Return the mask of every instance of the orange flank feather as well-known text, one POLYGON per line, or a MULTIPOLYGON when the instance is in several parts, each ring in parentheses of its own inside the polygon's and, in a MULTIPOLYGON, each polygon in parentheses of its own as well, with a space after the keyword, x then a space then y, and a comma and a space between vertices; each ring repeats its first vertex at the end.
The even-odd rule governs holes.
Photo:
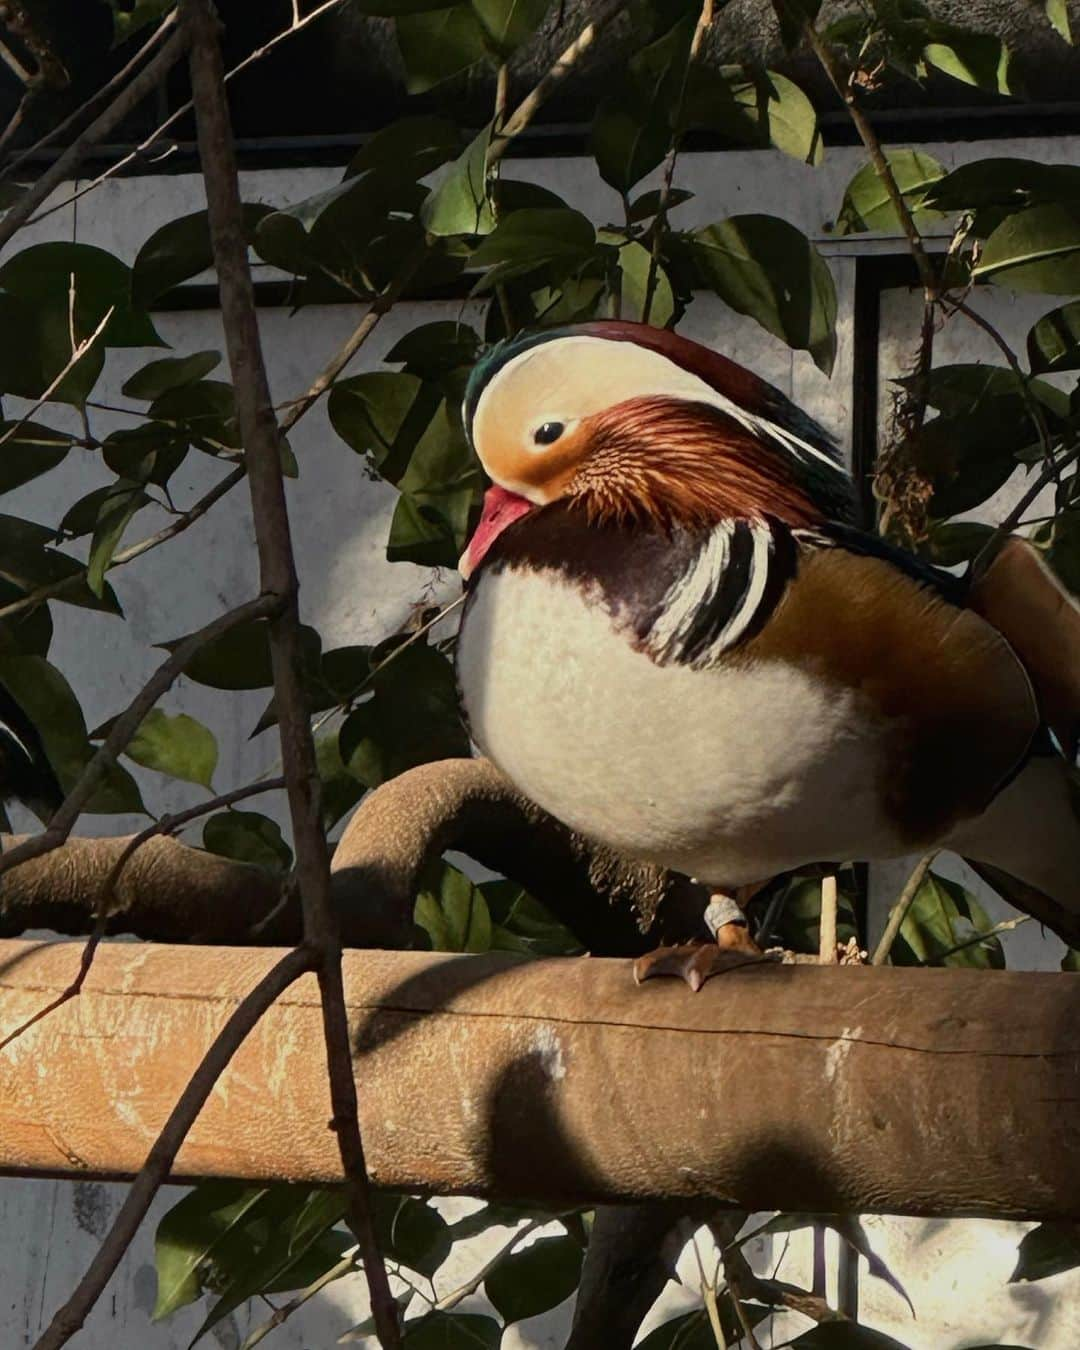
POLYGON ((574 440, 588 452, 565 470, 559 489, 585 506, 592 521, 633 522, 669 530, 677 525, 692 529, 707 529, 723 518, 759 519, 768 515, 793 527, 811 527, 825 519, 819 507, 794 478, 784 456, 763 443, 731 417, 704 404, 656 396, 629 399, 584 420, 574 440))

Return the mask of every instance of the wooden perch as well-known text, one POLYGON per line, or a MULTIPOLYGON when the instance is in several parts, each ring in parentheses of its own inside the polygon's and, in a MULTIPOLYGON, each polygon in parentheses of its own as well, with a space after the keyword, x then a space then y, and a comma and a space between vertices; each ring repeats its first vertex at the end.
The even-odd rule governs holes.
MULTIPOLYGON (((388 1187, 511 1197, 552 1206, 582 1202, 713 1196, 738 1208, 1080 1219, 1079 979, 1069 975, 931 969, 752 966, 713 980, 696 997, 675 980, 634 987, 628 962, 596 959, 525 961, 502 954, 471 957, 371 951, 345 955, 345 983, 365 1142, 374 1181, 388 1187)), ((27 1031, 0 1056, 0 1169, 21 1173, 124 1175, 134 1172, 214 1033, 279 954, 272 951, 116 944, 101 949, 82 994, 27 1031)), ((180 1153, 175 1175, 328 1181, 341 1177, 321 1050, 321 1016, 315 978, 305 975, 268 1011, 221 1078, 180 1153)), ((21 1022, 69 982, 79 956, 73 944, 0 943, 0 1035, 21 1022)))

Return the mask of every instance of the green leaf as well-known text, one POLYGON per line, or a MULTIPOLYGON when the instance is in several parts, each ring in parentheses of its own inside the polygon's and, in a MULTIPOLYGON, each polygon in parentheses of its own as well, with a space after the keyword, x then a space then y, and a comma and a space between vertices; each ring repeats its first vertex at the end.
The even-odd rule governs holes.
POLYGON ((1080 973, 1080 949, 1072 948, 1067 948, 1065 956, 1061 959, 1060 967, 1063 972, 1074 973, 1080 973))
POLYGON ((172 389, 200 380, 217 367, 221 360, 221 353, 211 350, 203 350, 181 358, 166 358, 152 361, 130 376, 122 386, 122 392, 125 396, 138 400, 153 401, 172 389))
POLYGON ((998 38, 990 34, 974 32, 954 25, 934 21, 930 26, 930 31, 941 40, 928 43, 923 50, 924 60, 944 73, 962 82, 993 93, 1008 95, 1014 92, 1010 85, 1010 53, 1008 47, 998 38))
POLYGON ((152 402, 149 409, 149 417, 174 425, 185 433, 191 442, 206 453, 217 454, 223 448, 239 450, 241 446, 241 437, 235 411, 235 394, 231 385, 220 381, 203 379, 167 390, 152 402))
POLYGON ((1047 1222, 1038 1225, 1027 1233, 1020 1242, 1016 1266, 1009 1279, 1010 1283, 1040 1280, 1080 1266, 1080 1225, 1062 1222, 1047 1222))
POLYGON ((907 1346, 884 1333, 850 1322, 823 1322, 788 1343, 792 1350, 908 1350, 907 1346))
POLYGON ((432 950, 479 953, 490 950, 492 945, 492 923, 483 892, 458 870, 445 863, 436 865, 436 873, 418 893, 413 919, 430 937, 432 950))
POLYGON ((189 447, 189 438, 186 429, 155 420, 147 420, 134 427, 124 427, 110 433, 102 444, 102 457, 105 463, 118 477, 142 483, 151 483, 161 486, 166 484, 185 458, 189 447))
MULTIPOLYGON (((866 231, 901 233, 903 227, 886 189, 873 164, 868 163, 861 167, 848 184, 835 227, 838 234, 866 231)), ((893 176, 920 228, 929 220, 941 216, 940 212, 927 210, 921 206, 927 188, 946 174, 943 166, 931 156, 919 151, 904 149, 885 151, 893 176)))
POLYGON ((108 312, 113 310, 100 340, 106 347, 164 346, 148 316, 133 304, 131 293, 132 271, 124 262, 105 250, 92 245, 58 241, 34 245, 17 253, 0 267, 0 287, 9 294, 42 305, 54 307, 68 317, 72 284, 75 292, 74 316, 77 336, 82 339, 93 333, 108 312))
MULTIPOLYGON (((1024 389, 1050 413, 1062 419, 1069 417, 1068 395, 1046 381, 1038 379, 1026 379, 1008 367, 973 362, 951 364, 933 368, 923 385, 928 405, 950 416, 975 415, 988 406, 995 417, 1000 416, 1007 401, 1016 413, 1026 411, 1023 401, 1024 389)), ((916 377, 909 377, 895 381, 914 392, 916 386, 916 377)))
POLYGON ((954 416, 943 415, 926 422, 907 443, 911 460, 935 490, 928 509, 934 518, 944 519, 970 511, 994 494, 1018 468, 1017 452, 1035 439, 1027 408, 1017 396, 985 398, 973 409, 954 416))
POLYGON ((265 1288, 296 1288, 295 1272, 301 1260, 315 1243, 342 1218, 348 1207, 348 1197, 342 1190, 311 1190, 301 1187, 275 1187, 268 1197, 285 1212, 276 1215, 267 1237, 247 1258, 238 1262, 223 1285, 220 1295, 193 1338, 193 1343, 239 1305, 265 1288))
POLYGON ((802 232, 779 218, 761 215, 739 215, 700 230, 691 235, 694 256, 703 281, 733 309, 756 319, 762 326, 794 348, 808 350, 819 368, 830 374, 836 353, 836 293, 830 270, 810 240, 802 232))
POLYGON ((495 219, 487 191, 487 155, 492 133, 492 125, 488 124, 449 167, 420 207, 420 220, 428 233, 437 236, 488 234, 495 226, 495 219))
POLYGON ((336 728, 330 731, 317 734, 315 738, 316 761, 322 786, 322 822, 325 830, 330 830, 364 795, 367 788, 355 777, 349 773, 341 758, 338 745, 339 734, 336 728))
POLYGON ((99 596, 86 585, 84 565, 68 555, 49 546, 56 535, 52 529, 9 515, 0 515, 0 576, 27 592, 65 580, 82 577, 82 582, 72 582, 57 598, 76 605, 115 614, 121 613, 115 594, 107 584, 99 596))
POLYGON ((702 126, 739 144, 764 147, 771 145, 801 162, 817 165, 825 158, 814 105, 798 86, 778 72, 751 66, 717 68, 699 64, 692 68, 688 77, 682 120, 684 126, 702 126))
POLYGON ((1047 19, 1060 36, 1067 42, 1072 43, 1072 36, 1066 0, 1044 0, 1047 19))
POLYGON ((594 227, 581 213, 568 209, 527 208, 501 217, 496 227, 475 250, 469 262, 470 268, 490 268, 473 289, 478 292, 499 283, 553 264, 561 275, 586 262, 592 255, 596 238, 594 227))
MULTIPOLYGON (((0 653, 0 680, 37 729, 49 760, 65 793, 70 791, 94 753, 78 700, 63 674, 43 658, 36 656, 0 653)), ((145 811, 136 783, 126 770, 115 764, 108 769, 85 810, 90 814, 145 811)))
MULTIPOLYGON (((658 213, 661 203, 661 190, 652 189, 643 193, 631 203, 628 218, 631 223, 639 223, 650 219, 658 213)), ((695 194, 684 189, 672 188, 667 198, 667 207, 669 211, 693 198, 695 194)))
MULTIPOLYGON (((99 337, 73 365, 70 320, 67 303, 38 301, 0 292, 0 391, 33 400, 48 397, 48 401, 83 406, 103 369, 105 354, 104 341, 99 337)), ((76 342, 86 340, 93 331, 76 328, 76 342)))
POLYGON ((648 296, 648 278, 651 262, 651 252, 635 240, 621 247, 618 255, 621 274, 620 308, 622 319, 645 320, 658 327, 666 326, 675 314, 675 301, 671 283, 663 267, 657 266, 654 289, 646 317, 646 303, 648 296))
POLYGON ((425 384, 413 374, 378 371, 365 373, 337 382, 330 392, 327 411, 333 428, 353 450, 367 457, 374 469, 389 482, 397 483, 404 473, 420 438, 430 423, 439 403, 439 390, 425 384))
POLYGON ((1080 205, 1059 203, 1035 206, 1008 217, 990 235, 972 271, 973 278, 993 281, 1016 290, 1063 294, 1080 291, 1080 205))
POLYGON ((415 765, 444 758, 468 756, 468 741, 459 714, 454 673, 449 660, 434 648, 416 642, 384 665, 372 678, 372 697, 348 716, 339 733, 339 752, 350 773, 365 786, 373 787, 415 765))
POLYGON ((230 809, 208 817, 203 828, 203 846, 207 851, 219 856, 254 864, 275 872, 286 871, 292 863, 292 851, 283 839, 280 827, 275 821, 257 812, 230 809))
POLYGON ((626 74, 613 93, 600 104, 592 125, 590 149, 602 178, 617 191, 624 194, 661 162, 671 143, 673 126, 679 115, 683 81, 695 19, 688 13, 658 38, 631 57, 626 74))
POLYGON ((170 1210, 159 1223, 155 1237, 155 1262, 157 1277, 157 1294, 152 1319, 160 1320, 200 1297, 202 1291, 199 1276, 200 1267, 213 1259, 216 1249, 250 1217, 252 1210, 267 1193, 265 1189, 249 1187, 237 1182, 203 1182, 170 1210))
POLYGON ((500 1262, 486 1278, 484 1287, 488 1298, 508 1324, 546 1312, 571 1296, 577 1288, 580 1277, 583 1255, 580 1246, 569 1237, 542 1237, 529 1246, 513 1253, 500 1262))
POLYGON ((113 47, 119 47, 144 27, 157 22, 174 7, 175 0, 137 0, 129 7, 120 8, 117 0, 107 0, 113 12, 114 38, 113 47))
POLYGON ((951 950, 991 928, 990 920, 973 895, 958 883, 930 871, 923 881, 901 927, 899 936, 889 956, 895 965, 939 965, 1002 969, 1006 964, 999 937, 993 936, 957 951, 951 950))
POLYGON ((374 134, 353 157, 345 171, 344 178, 349 179, 370 170, 415 180, 425 176, 460 153, 462 138, 457 126, 449 120, 434 115, 397 119, 374 134))
POLYGON ((155 707, 146 717, 124 751, 126 756, 144 767, 166 774, 171 777, 210 788, 218 757, 218 747, 213 733, 200 722, 186 714, 169 715, 155 707))
MULTIPOLYGON (((155 231, 139 250, 131 273, 131 296, 136 307, 147 310, 166 292, 208 269, 214 264, 207 214, 204 210, 178 218, 155 231)), ((242 207, 246 240, 251 245, 257 223, 273 209, 265 204, 249 203, 242 207)))
POLYGON ((448 320, 424 324, 408 333, 393 346, 384 359, 388 363, 399 362, 404 364, 408 373, 426 379, 433 379, 462 367, 471 367, 479 357, 482 345, 480 336, 474 329, 462 323, 448 320))
POLYGON ((471 8, 481 25, 488 45, 497 57, 504 59, 511 54, 536 31, 550 6, 552 0, 471 0, 471 8))
POLYGON ((1051 164, 1012 157, 991 157, 959 166, 931 185, 926 192, 926 204, 940 211, 986 211, 996 207, 1003 211, 1014 211, 1037 205, 1080 201, 1080 167, 1066 164, 1051 164))
POLYGON ((994 534, 994 527, 972 521, 939 523, 933 529, 921 553, 930 561, 940 567, 951 567, 970 560, 976 556, 994 534))
POLYGON ((1032 372, 1054 372, 1080 369, 1080 301, 1073 301, 1044 315, 1030 328, 1027 340, 1027 349, 1032 372))
POLYGON ((455 567, 462 551, 475 496, 472 488, 422 498, 403 491, 396 505, 387 541, 386 556, 390 562, 404 561, 427 567, 455 567))
POLYGON ((493 923, 491 946, 495 949, 521 951, 535 956, 552 955, 576 955, 581 953, 582 946, 571 930, 554 917, 544 905, 512 881, 497 880, 481 883, 479 887, 487 903, 493 923))
POLYGON ((502 1336, 502 1327, 491 1318, 474 1314, 436 1312, 415 1321, 414 1325, 407 1324, 403 1341, 404 1350, 498 1350, 502 1336))
POLYGON ((8 492, 48 472, 64 460, 74 441, 70 435, 33 422, 0 421, 0 493, 8 492))
POLYGON ((121 479, 106 489, 95 520, 87 566, 87 585, 96 596, 103 596, 105 583, 105 574, 127 526, 136 513, 151 501, 139 483, 121 479))
POLYGON ((450 1253, 452 1242, 449 1225, 432 1205, 415 1197, 378 1191, 374 1196, 376 1233, 381 1251, 395 1261, 431 1279, 450 1253))
POLYGON ((397 41, 406 72, 406 91, 411 94, 424 93, 444 81, 464 72, 488 56, 484 29, 471 5, 458 4, 432 12, 403 14, 397 20, 397 41))
MULTIPOLYGON (((184 675, 197 683, 224 690, 256 689, 268 687, 273 683, 269 643, 269 626, 267 620, 257 619, 238 625, 202 646, 185 667, 184 675)), ((305 659, 317 668, 320 641, 314 629, 303 626, 300 632, 305 659)), ((185 639, 179 638, 159 645, 173 652, 185 639)))

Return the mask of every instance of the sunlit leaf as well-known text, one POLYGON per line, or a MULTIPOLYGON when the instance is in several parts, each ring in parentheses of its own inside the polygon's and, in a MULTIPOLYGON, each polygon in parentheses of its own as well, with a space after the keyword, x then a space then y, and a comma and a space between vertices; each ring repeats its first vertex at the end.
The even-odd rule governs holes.
POLYGON ((890 955, 892 962, 898 965, 943 965, 982 968, 1004 968, 1005 959, 999 938, 995 935, 974 943, 970 941, 991 928, 991 921, 973 895, 957 882, 930 871, 923 881, 908 911, 890 955), (959 952, 953 949, 969 942, 959 952))
POLYGON ((1009 216, 990 235, 972 271, 973 278, 993 281, 1016 290, 1063 294, 1080 291, 1080 205, 1059 203, 1036 206, 1009 216))
POLYGON ((216 1248, 250 1216, 253 1209, 266 1194, 265 1189, 246 1186, 241 1183, 212 1181, 202 1183, 169 1210, 159 1224, 155 1236, 155 1262, 157 1277, 157 1293, 153 1316, 157 1321, 199 1298, 202 1291, 198 1273, 201 1266, 212 1259, 216 1248))
POLYGON ((490 123, 473 140, 460 156, 444 170, 443 175, 420 208, 420 218, 426 230, 434 236, 471 235, 485 235, 494 228, 495 218, 488 195, 486 165, 492 130, 490 123))
POLYGON ((465 874, 445 863, 439 863, 419 891, 415 905, 414 920, 428 935, 433 950, 478 953, 490 950, 492 945, 492 922, 483 892, 465 874))
POLYGON ((928 43, 923 50, 923 58, 927 63, 955 79, 993 93, 1007 95, 1013 92, 1010 83, 1010 69, 1011 59, 1008 47, 997 36, 935 21, 930 26, 930 31, 938 40, 928 43))
POLYGON ((675 314, 675 301, 670 281, 662 265, 655 268, 653 289, 650 297, 648 284, 652 255, 642 244, 635 241, 624 245, 618 253, 621 276, 621 314, 624 319, 645 320, 658 327, 666 326, 675 314))
POLYGON ((1071 29, 1066 0, 1044 0, 1046 16, 1051 25, 1065 41, 1071 43, 1072 39, 1071 29))
POLYGON ((218 757, 217 741, 212 732, 196 719, 184 713, 171 716, 156 707, 149 712, 124 750, 126 756, 142 766, 182 780, 210 788, 218 757))
MULTIPOLYGON (((836 233, 845 234, 859 231, 902 232, 902 225, 899 216, 874 165, 868 162, 859 169, 848 184, 836 223, 836 233)), ((945 170, 937 160, 921 151, 902 149, 885 152, 894 179, 919 227, 941 214, 921 207, 927 188, 944 175, 945 170)))
POLYGON ((1047 313, 1032 326, 1027 337, 1027 349, 1032 372, 1051 372, 1080 369, 1080 301, 1073 301, 1047 313))

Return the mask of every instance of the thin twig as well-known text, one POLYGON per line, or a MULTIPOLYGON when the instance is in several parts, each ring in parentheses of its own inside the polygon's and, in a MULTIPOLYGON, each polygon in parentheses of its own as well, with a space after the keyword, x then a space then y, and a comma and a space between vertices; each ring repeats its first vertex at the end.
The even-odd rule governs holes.
POLYGON ((834 56, 811 22, 805 21, 804 30, 807 41, 837 93, 847 106, 849 113, 877 174, 898 217, 920 276, 921 285, 929 295, 936 295, 938 283, 933 265, 927 253, 920 233, 870 121, 860 107, 850 82, 844 79, 834 56))
POLYGON ((681 85, 676 111, 676 125, 664 164, 657 210, 651 226, 651 245, 642 316, 642 321, 648 324, 659 276, 660 254, 681 140, 681 125, 687 86, 691 69, 698 58, 707 32, 713 22, 714 12, 714 0, 703 0, 698 20, 693 34, 681 85))
POLYGON ((935 955, 934 959, 939 962, 950 956, 986 941, 1004 932, 1012 931, 1026 922, 1030 921, 1033 916, 1028 914, 1022 914, 1010 919, 999 922, 984 932, 979 933, 935 955))
POLYGON ((0 446, 13 439, 43 405, 48 402, 78 362, 84 357, 107 326, 114 312, 114 306, 110 306, 92 334, 82 341, 73 344, 71 357, 65 365, 31 407, 19 420, 11 424, 0 436, 0 446))
POLYGON ((0 219, 0 249, 34 216, 35 211, 64 180, 70 177, 88 151, 102 140, 149 94, 160 86, 170 68, 183 56, 186 46, 186 36, 177 31, 112 102, 40 176, 0 219))
POLYGON ((710 1279, 706 1274, 696 1236, 691 1238, 691 1242, 699 1272, 699 1286, 716 1347, 720 1350, 726 1350, 727 1342, 720 1316, 715 1279, 710 1279))
POLYGON ((53 1317, 45 1332, 37 1340, 32 1350, 57 1350, 79 1331, 126 1252, 153 1199, 167 1177, 184 1140, 212 1090, 241 1044, 269 1007, 301 976, 314 968, 318 956, 305 945, 288 952, 239 1003, 223 1025, 170 1114, 138 1175, 134 1180, 113 1223, 86 1272, 73 1293, 53 1317))
POLYGON ((255 1328, 243 1341, 240 1350, 250 1350, 332 1282, 357 1271, 357 1249, 354 1249, 286 1303, 275 1309, 272 1316, 255 1328))
POLYGON ((305 695, 296 576, 280 455, 281 431, 275 418, 261 347, 245 238, 233 139, 226 99, 217 21, 208 0, 181 0, 181 14, 191 38, 191 78, 214 261, 218 275, 225 340, 236 396, 238 422, 245 451, 262 586, 284 602, 270 626, 271 661, 306 940, 318 954, 318 970, 333 1116, 349 1201, 348 1222, 359 1243, 377 1332, 385 1350, 400 1346, 398 1306, 391 1292, 376 1233, 359 1120, 350 1036, 343 989, 340 934, 330 897, 329 859, 321 821, 320 782, 305 695))
MULTIPOLYGON (((66 198, 33 216, 27 223, 36 223, 74 203, 143 155, 177 122, 192 110, 194 104, 190 100, 174 110, 154 131, 130 152, 104 172, 78 189, 66 198)), ((328 11, 343 3, 343 0, 325 0, 322 4, 303 18, 299 24, 291 25, 251 53, 223 76, 226 83, 255 62, 263 58, 281 42, 301 31, 328 11)))
POLYGON ((551 68, 508 118, 502 129, 494 134, 487 155, 487 163, 489 167, 501 160, 512 142, 531 122, 542 105, 594 44, 604 28, 627 8, 622 0, 614 0, 597 12, 574 41, 563 51, 551 68))
POLYGON ((882 966, 887 960, 893 944, 901 928, 905 918, 928 872, 937 852, 933 850, 923 855, 909 876, 900 895, 891 910, 884 930, 872 956, 870 964, 874 966, 882 966))
POLYGON ((135 54, 107 83, 97 90, 76 109, 33 144, 14 156, 9 163, 0 168, 0 181, 7 179, 28 159, 39 152, 79 121, 86 112, 125 84, 155 47, 169 34, 176 24, 176 10, 165 16, 149 38, 135 54))
POLYGON ((45 829, 0 855, 0 874, 29 859, 51 851, 64 842, 107 771, 113 765, 156 702, 171 686, 197 652, 207 643, 236 627, 253 619, 273 617, 281 608, 280 596, 263 594, 215 618, 179 643, 148 680, 126 709, 115 719, 103 743, 93 755, 45 829))

